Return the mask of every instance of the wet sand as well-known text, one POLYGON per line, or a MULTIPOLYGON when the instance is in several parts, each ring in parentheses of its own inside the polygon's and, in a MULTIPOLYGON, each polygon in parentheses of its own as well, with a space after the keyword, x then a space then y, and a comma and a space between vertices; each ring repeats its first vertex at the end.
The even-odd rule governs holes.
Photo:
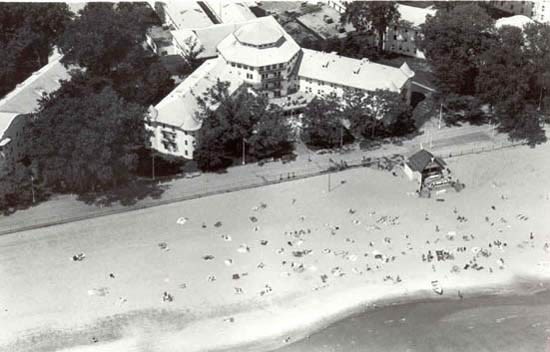
POLYGON ((518 296, 489 296, 460 299, 417 302, 385 307, 360 314, 341 321, 303 340, 277 350, 275 352, 299 352, 314 351, 318 352, 393 351, 425 352, 430 351, 485 351, 489 352, 550 351, 550 291, 547 289, 540 293, 518 296))

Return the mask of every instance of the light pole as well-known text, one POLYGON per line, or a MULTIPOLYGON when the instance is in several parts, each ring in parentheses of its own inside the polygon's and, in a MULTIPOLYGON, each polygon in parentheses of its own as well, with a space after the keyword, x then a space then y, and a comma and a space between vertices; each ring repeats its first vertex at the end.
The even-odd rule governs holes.
POLYGON ((440 108, 440 112, 438 122, 438 129, 441 129, 442 113, 442 109, 443 105, 441 102, 440 108))
POLYGON ((152 179, 154 182, 155 178, 155 152, 153 149, 152 154, 152 179))
POLYGON ((542 110, 541 109, 542 98, 544 89, 546 88, 542 87, 541 86, 541 90, 539 98, 538 111, 542 110))
POLYGON ((33 204, 35 203, 35 199, 34 184, 34 179, 32 173, 30 176, 31 182, 31 186, 32 200, 33 204))
POLYGON ((242 165, 245 165, 246 164, 245 155, 245 139, 243 136, 242 141, 242 165))

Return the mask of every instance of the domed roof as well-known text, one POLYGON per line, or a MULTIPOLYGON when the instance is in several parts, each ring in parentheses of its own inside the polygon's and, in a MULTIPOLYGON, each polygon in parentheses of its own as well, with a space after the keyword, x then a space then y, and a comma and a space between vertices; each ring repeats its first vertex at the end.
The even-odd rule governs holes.
POLYGON ((283 36, 283 33, 277 28, 266 23, 257 22, 246 25, 238 29, 234 34, 234 35, 239 42, 246 44, 257 46, 268 44, 273 44, 280 40, 283 36))

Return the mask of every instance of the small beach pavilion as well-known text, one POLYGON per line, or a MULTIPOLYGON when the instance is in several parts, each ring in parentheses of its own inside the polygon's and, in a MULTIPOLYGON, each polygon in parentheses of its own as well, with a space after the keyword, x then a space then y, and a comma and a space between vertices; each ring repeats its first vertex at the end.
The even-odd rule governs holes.
POLYGON ((447 170, 446 163, 442 158, 434 156, 435 155, 424 149, 422 149, 410 156, 404 163, 404 171, 410 180, 418 182, 420 190, 426 186, 431 186, 448 183, 447 170))

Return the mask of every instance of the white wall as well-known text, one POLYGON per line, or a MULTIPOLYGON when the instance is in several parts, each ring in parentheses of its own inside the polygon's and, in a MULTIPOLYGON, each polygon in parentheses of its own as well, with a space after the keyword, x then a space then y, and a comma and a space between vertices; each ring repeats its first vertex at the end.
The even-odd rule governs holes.
POLYGON ((195 133, 184 131, 178 128, 161 124, 158 124, 154 126, 148 126, 148 129, 153 132, 151 139, 151 144, 152 148, 162 153, 175 156, 183 157, 187 159, 192 159, 195 146, 195 133), (163 132, 170 134, 174 134, 175 136, 173 140, 177 150, 174 150, 168 146, 166 148, 163 141, 168 139, 164 136, 163 132))
POLYGON ((417 37, 420 33, 419 29, 398 25, 389 26, 384 41, 384 50, 408 56, 421 58, 425 58, 423 53, 418 50, 416 42, 417 37))

